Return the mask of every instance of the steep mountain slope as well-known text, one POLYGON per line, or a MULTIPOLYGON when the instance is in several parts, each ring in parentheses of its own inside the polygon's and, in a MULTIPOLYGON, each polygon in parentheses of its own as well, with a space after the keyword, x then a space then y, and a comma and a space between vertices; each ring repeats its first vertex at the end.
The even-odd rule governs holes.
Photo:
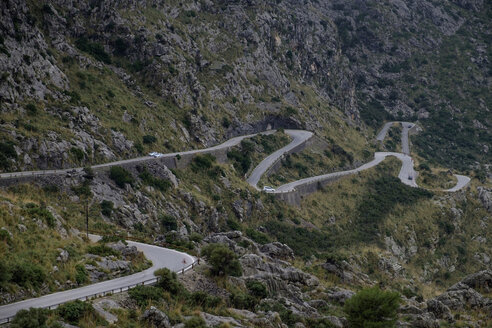
MULTIPOLYGON (((336 138, 348 130, 340 120, 340 108, 346 121, 376 127, 380 119, 391 117, 420 118, 426 135, 417 144, 422 155, 442 163, 453 160, 453 165, 460 168, 491 160, 487 148, 490 141, 490 71, 489 66, 490 2, 470 1, 443 4, 420 0, 409 3, 394 1, 383 4, 375 1, 333 2, 315 2, 279 1, 274 4, 262 1, 190 2, 136 1, 28 2, 11 0, 2 3, 2 32, 0 61, 3 73, 0 83, 4 137, 19 147, 15 150, 22 157, 18 166, 62 166, 78 160, 86 163, 133 155, 148 149, 154 139, 144 136, 153 134, 161 149, 178 149, 190 142, 210 145, 228 135, 261 128, 274 117, 285 127, 302 126, 336 138), (339 127, 344 131, 326 132, 326 127, 339 127)), ((355 135, 346 145, 360 151, 364 143, 355 135)), ((9 167, 9 154, 4 154, 3 168, 9 167)))
MULTIPOLYGON (((490 178, 492 116, 490 54, 492 3, 479 0, 346 1, 244 0, 222 1, 106 0, 4 0, 0 4, 0 172, 82 166, 85 171, 42 177, 34 183, 11 184, 0 189, 0 287, 2 298, 9 301, 71 287, 82 270, 85 284, 101 271, 88 253, 92 246, 80 236, 89 216, 89 227, 113 241, 128 237, 197 254, 209 244, 222 243, 233 252, 245 271, 238 277, 211 277, 207 263, 182 280, 193 295, 143 288, 123 297, 118 326, 152 326, 159 310, 146 308, 152 303, 166 312, 175 326, 185 322, 198 312, 237 318, 249 326, 294 327, 344 327, 343 303, 359 289, 376 284, 404 295, 399 318, 399 326, 490 325, 490 297, 492 184, 490 178), (467 172, 473 179, 469 188, 453 194, 410 188, 397 181, 398 164, 390 158, 379 166, 344 179, 302 199, 300 207, 290 206, 249 186, 245 178, 254 165, 288 141, 281 128, 304 128, 316 135, 303 152, 286 158, 276 172, 259 183, 278 184, 323 173, 350 169, 368 161, 377 150, 400 151, 400 130, 391 128, 385 143, 374 142, 374 133, 388 120, 415 121, 422 130, 412 137, 412 153, 423 184, 436 189, 450 185, 450 168, 467 172), (170 170, 156 161, 94 173, 88 166, 158 151, 163 153, 212 146, 233 136, 261 131, 279 127, 278 134, 252 138, 229 150, 220 162, 211 156, 197 156, 189 164, 170 170), (12 277, 18 267, 39 277, 37 284, 21 284, 12 277), (28 250, 37 239, 42 242, 44 254, 28 250), (81 248, 62 263, 57 256, 81 248), (251 281, 265 285, 254 285, 255 299, 247 284, 251 281), (482 271, 472 279, 462 277, 482 271)), ((141 270, 147 263, 139 255, 126 272, 141 270)), ((89 327, 102 323, 88 314, 77 324, 89 327)), ((60 319, 57 311, 50 320, 60 319)))

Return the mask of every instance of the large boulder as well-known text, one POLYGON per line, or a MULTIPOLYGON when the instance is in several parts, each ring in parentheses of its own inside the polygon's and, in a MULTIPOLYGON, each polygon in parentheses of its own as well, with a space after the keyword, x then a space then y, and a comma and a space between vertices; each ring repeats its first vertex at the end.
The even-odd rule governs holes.
POLYGON ((452 310, 463 310, 468 307, 473 308, 481 308, 485 306, 488 300, 475 290, 467 285, 461 282, 459 282, 451 287, 444 293, 435 298, 439 301, 447 306, 452 310))
POLYGON ((279 242, 275 242, 267 244, 266 244, 260 247, 260 251, 265 254, 275 259, 288 260, 294 258, 294 253, 292 249, 288 246, 279 242))
POLYGON ((486 293, 490 292, 492 288, 492 271, 490 270, 484 270, 470 275, 464 278, 461 282, 466 285, 478 291, 482 291, 486 293))
POLYGON ((105 245, 116 251, 120 253, 126 258, 132 258, 136 256, 137 256, 138 252, 137 248, 135 246, 131 246, 125 245, 121 240, 117 242, 108 243, 105 245))
POLYGON ((444 319, 448 321, 452 321, 453 320, 453 316, 448 306, 443 304, 442 302, 436 299, 432 299, 427 301, 427 311, 430 312, 434 314, 436 318, 440 319, 444 319))
POLYGON ((144 312, 141 318, 142 321, 146 321, 154 327, 159 328, 171 328, 171 325, 168 316, 163 312, 153 306, 152 305, 149 309, 144 312))
POLYGON ((487 189, 483 187, 478 187, 477 189, 479 193, 479 199, 482 203, 485 208, 491 213, 492 213, 492 189, 487 189))

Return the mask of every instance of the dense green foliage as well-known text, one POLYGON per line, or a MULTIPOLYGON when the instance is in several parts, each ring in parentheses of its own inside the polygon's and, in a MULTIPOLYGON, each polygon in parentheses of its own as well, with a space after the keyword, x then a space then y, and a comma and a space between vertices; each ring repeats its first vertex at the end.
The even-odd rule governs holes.
POLYGON ((166 192, 171 186, 171 182, 167 180, 158 178, 154 176, 144 167, 142 171, 139 175, 139 178, 147 185, 154 187, 162 192, 166 192))
POLYGON ((138 305, 143 307, 147 305, 149 301, 157 301, 161 299, 163 295, 161 290, 163 289, 152 286, 143 286, 139 285, 129 290, 128 293, 131 298, 136 301, 138 305))
POLYGON ((266 235, 263 233, 251 228, 247 228, 246 231, 246 235, 250 238, 256 242, 260 244, 265 244, 270 242, 270 240, 267 235, 266 235))
POLYGON ((356 222, 357 232, 360 241, 364 241, 368 242, 376 240, 379 224, 394 207, 399 204, 404 205, 411 205, 421 199, 431 197, 432 193, 426 190, 412 187, 402 184, 398 178, 390 176, 384 176, 374 180, 370 181, 369 185, 370 189, 364 196, 357 209, 358 214, 358 218, 356 222))
POLYGON ((165 291, 169 292, 172 296, 177 296, 186 294, 186 291, 182 284, 177 280, 177 273, 173 272, 166 268, 163 268, 155 271, 154 275, 159 278, 157 285, 165 291))
POLYGON ((100 205, 101 207, 101 213, 104 215, 109 217, 112 214, 114 205, 113 202, 107 200, 103 200, 100 205))
POLYGON ((17 154, 13 145, 13 143, 9 142, 0 142, 0 169, 6 170, 10 169, 11 165, 11 160, 13 160, 17 159, 17 154))
POLYGON ((71 324, 77 324, 80 319, 87 314, 94 311, 91 304, 86 302, 83 302, 79 300, 74 301, 65 303, 59 306, 56 311, 63 319, 71 324))
POLYGON ((24 213, 30 217, 43 220, 51 229, 55 226, 55 219, 51 212, 46 209, 47 208, 37 206, 36 204, 32 203, 28 203, 25 207, 24 213))
POLYGON ((255 308, 258 303, 258 299, 251 295, 251 294, 240 291, 236 291, 230 294, 230 302, 231 304, 234 308, 245 309, 252 311, 254 311, 255 308))
POLYGON ((30 262, 20 260, 9 267, 11 282, 15 283, 23 287, 27 287, 31 286, 37 288, 41 286, 45 282, 46 274, 44 270, 40 265, 30 262))
POLYGON ((332 237, 326 233, 315 230, 309 230, 305 228, 293 226, 282 222, 268 221, 264 225, 270 234, 276 237, 279 241, 288 245, 292 248, 297 255, 305 257, 321 251, 328 251, 333 245, 332 237))
POLYGON ((344 308, 350 327, 357 328, 388 328, 393 327, 396 321, 397 311, 400 301, 400 297, 397 292, 385 291, 380 290, 378 287, 371 287, 363 290, 359 292, 350 299, 346 301, 344 308))
POLYGON ((242 273, 242 269, 240 264, 235 253, 226 246, 222 244, 210 244, 202 248, 201 255, 207 258, 207 260, 211 266, 211 272, 213 275, 220 276, 228 275, 235 276, 240 276, 242 273))
POLYGON ((197 291, 192 293, 188 296, 188 303, 193 306, 197 306, 206 309, 210 309, 214 308, 218 306, 223 302, 221 298, 211 295, 208 293, 201 291, 197 291))
POLYGON ((111 64, 111 59, 109 55, 105 52, 103 47, 101 44, 94 42, 89 41, 86 37, 81 37, 75 41, 75 44, 78 49, 91 55, 98 60, 99 60, 107 64, 111 64))
POLYGON ((120 166, 112 166, 110 169, 110 177, 119 187, 124 188, 125 184, 129 184, 131 185, 134 181, 134 179, 130 172, 120 166))
POLYGON ((151 144, 156 142, 157 140, 157 138, 155 136, 151 135, 144 135, 142 138, 142 142, 145 144, 151 144))
POLYGON ((193 316, 193 317, 186 321, 184 327, 185 328, 206 328, 208 327, 204 319, 198 316, 193 316))
POLYGON ((48 309, 36 308, 31 308, 28 310, 21 310, 17 312, 10 326, 12 328, 49 328, 46 324, 50 312, 48 309))
POLYGON ((249 280, 246 282, 246 286, 250 293, 254 296, 260 299, 262 299, 268 297, 268 291, 265 285, 262 283, 258 281, 253 280, 249 280))
POLYGON ((177 230, 177 219, 170 215, 161 215, 160 218, 160 222, 163 228, 167 231, 177 230))
POLYGON ((214 178, 220 176, 218 175, 223 175, 222 169, 216 164, 216 159, 214 155, 208 154, 202 155, 197 155, 193 157, 191 164, 191 168, 196 172, 201 172, 205 173, 209 176, 214 178))

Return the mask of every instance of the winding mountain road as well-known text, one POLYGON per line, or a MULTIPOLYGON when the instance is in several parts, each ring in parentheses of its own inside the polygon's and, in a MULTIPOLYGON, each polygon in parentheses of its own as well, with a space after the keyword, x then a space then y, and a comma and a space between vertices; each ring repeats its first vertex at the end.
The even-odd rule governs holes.
MULTIPOLYGON (((78 299, 84 300, 93 296, 114 292, 119 292, 127 290, 129 286, 133 287, 137 285, 154 283, 156 279, 153 272, 160 268, 167 268, 175 272, 180 272, 189 270, 195 262, 195 258, 188 254, 169 249, 147 244, 131 241, 127 241, 129 246, 136 246, 139 251, 142 251, 146 258, 152 261, 152 267, 140 272, 130 275, 77 288, 59 292, 6 305, 0 306, 0 324, 5 322, 19 311, 23 309, 34 308, 41 308, 55 307, 59 304, 78 299)), ((98 236, 90 235, 91 240, 96 241, 101 238, 98 236)))
MULTIPOLYGON (((195 258, 185 253, 152 245, 129 241, 129 245, 137 247, 153 264, 151 268, 131 275, 78 288, 55 293, 6 305, 0 307, 0 324, 5 322, 20 310, 32 307, 54 307, 65 302, 78 299, 83 299, 102 294, 127 290, 131 286, 154 283, 156 279, 153 273, 157 269, 165 267, 176 272, 186 271, 191 268, 195 261, 195 258)), ((407 122, 387 122, 375 138, 379 141, 383 141, 390 127, 395 123, 403 124, 402 137, 402 153, 388 152, 376 152, 373 160, 355 169, 306 178, 285 184, 277 188, 273 193, 280 193, 292 191, 297 187, 307 184, 315 183, 326 179, 353 174, 373 167, 381 163, 386 157, 391 156, 397 157, 403 163, 399 173, 399 179, 405 184, 413 187, 417 187, 413 160, 410 155, 408 132, 415 124, 407 122)), ((294 138, 289 144, 271 154, 258 164, 247 179, 248 183, 258 190, 257 184, 263 174, 286 154, 294 151, 313 136, 312 132, 301 130, 285 130, 285 133, 294 138)), ((221 144, 210 148, 165 154, 162 157, 174 157, 178 155, 204 153, 208 151, 228 148, 238 145, 243 139, 252 137, 258 134, 251 134, 232 138, 221 144)), ((76 168, 42 171, 31 171, 7 173, 0 174, 0 178, 20 177, 27 175, 38 175, 61 174, 84 170, 80 168, 76 168)), ((149 155, 137 158, 96 165, 92 168, 108 167, 138 161, 155 159, 149 155)), ((470 178, 462 175, 456 175, 458 181, 456 186, 445 191, 454 192, 462 189, 470 182, 470 178)), ((274 133, 275 129, 261 133, 268 134, 274 133)), ((97 240, 98 236, 91 235, 91 239, 97 240)))
POLYGON ((285 155, 308 140, 313 136, 312 132, 301 130, 285 130, 285 133, 292 137, 293 139, 289 144, 269 155, 256 166, 250 175, 247 179, 248 183, 257 189, 258 189, 257 184, 265 172, 285 155))
MULTIPOLYGON (((379 164, 388 156, 393 156, 399 159, 402 164, 398 177, 402 183, 412 187, 418 187, 416 181, 417 173, 414 169, 414 162, 410 155, 409 130, 413 128, 416 124, 409 122, 386 122, 376 137, 376 140, 383 142, 388 131, 394 124, 402 124, 402 134, 401 138, 402 144, 402 153, 392 152, 375 152, 373 160, 357 168, 350 170, 342 171, 311 177, 302 179, 285 184, 278 187, 270 193, 282 193, 294 191, 296 187, 324 181, 339 177, 353 174, 373 167, 379 164)), ((252 176, 246 180, 254 187, 257 188, 257 184, 263 173, 284 155, 280 150, 287 149, 291 149, 296 145, 292 145, 294 141, 290 144, 269 156, 257 166, 253 172, 256 174, 253 180, 252 176), (256 171, 261 165, 261 170, 256 171)), ((458 180, 457 184, 452 188, 442 191, 451 192, 455 192, 461 190, 470 182, 470 178, 462 175, 455 175, 458 180)))
MULTIPOLYGON (((271 134, 276 132, 276 130, 269 130, 263 132, 241 136, 231 138, 223 143, 209 148, 163 154, 161 158, 173 158, 179 155, 181 156, 191 154, 199 154, 209 152, 215 150, 227 149, 238 145, 243 140, 247 138, 251 138, 259 134, 271 134)), ((47 170, 25 171, 5 173, 0 173, 0 178, 13 178, 27 176, 38 176, 47 175, 64 174, 75 171, 78 172, 83 171, 84 167, 78 167, 74 168, 60 169, 47 170)), ((101 164, 90 166, 94 169, 116 166, 131 163, 154 160, 157 158, 150 156, 143 156, 141 157, 101 164)), ((296 135, 298 130, 285 130, 288 131, 293 131, 296 135)))

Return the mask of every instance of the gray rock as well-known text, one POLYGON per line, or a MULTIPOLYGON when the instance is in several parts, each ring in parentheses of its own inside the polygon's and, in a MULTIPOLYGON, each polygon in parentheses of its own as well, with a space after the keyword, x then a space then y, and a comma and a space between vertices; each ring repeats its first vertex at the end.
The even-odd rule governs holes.
POLYGON ((479 193, 479 199, 482 203, 485 208, 491 213, 492 213, 492 191, 491 189, 487 189, 483 187, 477 187, 477 189, 479 193))
POLYGON ((69 252, 63 249, 58 248, 57 250, 59 251, 59 256, 57 257, 57 261, 60 262, 64 263, 68 261, 69 257, 69 252))
POLYGON ((141 317, 141 320, 145 321, 157 328, 171 328, 171 325, 168 317, 165 313, 153 306, 151 306, 150 309, 146 310, 141 317))
POLYGON ((273 258, 278 259, 285 260, 289 260, 294 258, 294 253, 292 249, 288 246, 279 242, 275 242, 267 244, 261 246, 260 249, 261 252, 273 258))
POLYGON ((342 305, 344 305, 346 301, 356 294, 354 292, 350 290, 339 288, 335 288, 337 289, 333 289, 326 292, 327 296, 328 299, 332 302, 338 303, 342 305))
POLYGON ((113 260, 105 258, 101 259, 103 260, 97 262, 97 264, 101 269, 111 271, 122 271, 126 272, 130 270, 130 263, 129 261, 117 260, 113 260))
POLYGON ((100 300, 95 300, 92 304, 93 307, 95 311, 111 324, 112 324, 118 321, 118 317, 115 315, 109 312, 108 311, 112 309, 121 309, 121 306, 113 300, 109 299, 98 299, 100 300))
POLYGON ((433 313, 432 313, 424 312, 426 313, 416 314, 409 314, 405 315, 406 321, 407 319, 410 324, 409 328, 410 327, 419 328, 439 328, 440 326, 433 313))
POLYGON ((487 300, 480 294, 472 288, 460 282, 451 287, 444 293, 435 298, 439 301, 447 306, 452 310, 462 310, 467 307, 476 308, 482 308, 487 304, 487 300))
POLYGON ((492 288, 492 271, 490 270, 485 270, 472 274, 464 278, 461 282, 462 283, 478 291, 482 291, 486 293, 489 293, 492 288))
POLYGON ((332 323, 334 327, 341 328, 346 327, 347 323, 345 318, 341 318, 334 316, 324 316, 326 317, 322 317, 332 323))
POLYGON ((137 248, 134 246, 130 246, 126 245, 120 240, 121 241, 110 243, 108 243, 105 245, 120 253, 126 258, 133 258, 137 256, 138 252, 137 248))
POLYGON ((203 312, 199 314, 201 315, 201 317, 205 320, 207 327, 215 327, 219 326, 223 324, 226 324, 232 327, 245 327, 240 322, 235 319, 231 317, 229 317, 217 316, 203 312))
POLYGON ((453 320, 453 316, 449 307, 443 304, 443 303, 436 299, 432 299, 427 301, 427 311, 433 313, 437 319, 444 319, 448 321, 452 321, 453 320))

